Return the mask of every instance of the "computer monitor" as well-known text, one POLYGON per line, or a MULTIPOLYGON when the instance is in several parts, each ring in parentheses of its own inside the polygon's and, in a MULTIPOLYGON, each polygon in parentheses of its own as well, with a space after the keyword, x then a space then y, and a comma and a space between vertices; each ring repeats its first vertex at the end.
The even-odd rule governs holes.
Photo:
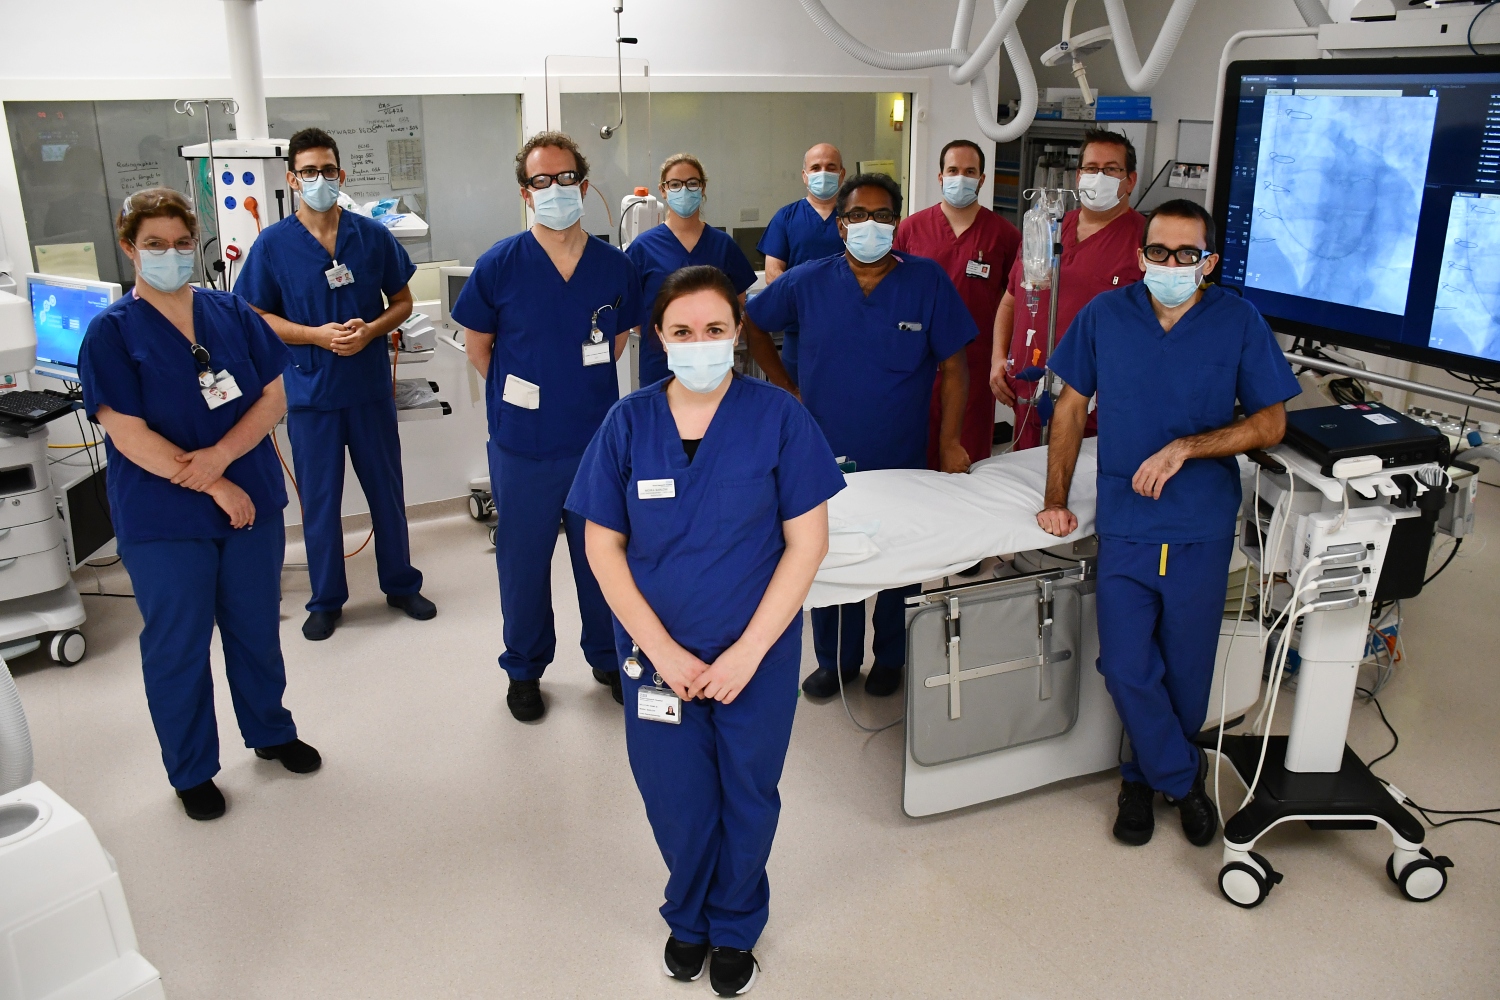
POLYGON ((440 315, 439 319, 440 325, 451 332, 456 332, 459 327, 452 321, 451 310, 469 276, 473 272, 473 267, 459 266, 450 266, 439 268, 440 315))
POLYGON ((121 296, 120 284, 52 275, 31 273, 26 276, 37 340, 35 372, 71 382, 78 382, 78 356, 82 340, 91 320, 121 296))
POLYGON ((1235 62, 1227 72, 1214 200, 1222 259, 1220 280, 1257 306, 1277 331, 1474 375, 1500 378, 1500 58, 1485 56, 1235 62))

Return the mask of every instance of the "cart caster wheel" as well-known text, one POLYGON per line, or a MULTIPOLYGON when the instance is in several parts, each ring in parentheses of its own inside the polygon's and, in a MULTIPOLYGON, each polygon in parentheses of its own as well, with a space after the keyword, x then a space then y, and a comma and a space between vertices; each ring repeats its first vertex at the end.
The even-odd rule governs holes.
POLYGON ((497 530, 497 526, 492 525, 488 527, 487 534, 489 543, 492 547, 496 545, 497 530))
POLYGON ((1453 867, 1453 862, 1446 856, 1434 857, 1428 849, 1420 848, 1423 858, 1406 865, 1398 876, 1394 869, 1394 854, 1387 858, 1386 871, 1388 878, 1395 884, 1406 899, 1416 902, 1425 902, 1437 897, 1445 890, 1447 882, 1446 869, 1453 867))
POLYGON ((82 660, 86 652, 86 639, 76 628, 53 634, 49 644, 49 656, 56 663, 71 667, 82 660))
POLYGON ((480 521, 486 520, 494 510, 494 504, 492 498, 478 492, 471 492, 468 503, 470 516, 475 520, 480 521))
POLYGON ((1237 906, 1248 909, 1257 906, 1267 897, 1274 886, 1282 881, 1283 876, 1274 870, 1264 857, 1254 852, 1249 852, 1252 863, 1234 861, 1223 866, 1219 876, 1219 886, 1224 897, 1237 906))

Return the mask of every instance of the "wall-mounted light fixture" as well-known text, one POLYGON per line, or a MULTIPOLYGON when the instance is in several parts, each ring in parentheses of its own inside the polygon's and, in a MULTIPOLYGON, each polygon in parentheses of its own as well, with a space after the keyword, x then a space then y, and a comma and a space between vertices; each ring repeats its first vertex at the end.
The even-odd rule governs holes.
POLYGON ((904 124, 906 111, 904 95, 897 95, 893 101, 891 113, 891 118, 892 126, 895 131, 902 131, 904 124))

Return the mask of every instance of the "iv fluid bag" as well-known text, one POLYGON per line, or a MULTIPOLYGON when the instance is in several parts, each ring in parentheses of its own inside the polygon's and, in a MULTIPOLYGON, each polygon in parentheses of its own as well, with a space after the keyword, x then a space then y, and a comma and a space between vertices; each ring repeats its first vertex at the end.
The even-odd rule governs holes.
POLYGON ((1022 253, 1024 282, 1029 289, 1049 287, 1052 262, 1054 220, 1041 198, 1037 198, 1024 216, 1022 253))

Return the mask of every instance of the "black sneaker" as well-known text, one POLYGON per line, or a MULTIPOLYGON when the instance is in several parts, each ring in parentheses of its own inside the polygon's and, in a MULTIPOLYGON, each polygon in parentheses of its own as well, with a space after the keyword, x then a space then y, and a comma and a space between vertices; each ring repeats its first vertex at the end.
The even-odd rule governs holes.
MULTIPOLYGON (((833 669, 820 667, 807 677, 802 684, 803 693, 811 698, 824 699, 838 695, 840 688, 838 676, 833 669)), ((859 670, 857 669, 844 673, 843 681, 847 685, 858 679, 859 670)))
POLYGON ((751 950, 743 950, 727 947, 713 947, 709 964, 710 985, 718 996, 725 997, 742 995, 750 991, 758 977, 758 964, 751 950))
POLYGON ((889 667, 875 664, 867 675, 864 687, 866 694, 875 697, 886 697, 895 693, 900 688, 903 671, 903 667, 889 667))
MULTIPOLYGON (((597 683, 601 685, 610 685, 611 672, 606 671, 596 668, 592 668, 592 674, 597 683)), ((618 676, 617 670, 614 676, 618 676)))
POLYGON ((709 943, 690 944, 680 941, 673 936, 669 936, 663 953, 663 971, 667 976, 683 982, 691 982, 700 979, 707 965, 710 949, 709 943))
POLYGON ((1212 841, 1218 830, 1218 819, 1215 805, 1206 792, 1207 762, 1207 752, 1199 748, 1199 765, 1198 774, 1188 794, 1179 800, 1168 799, 1169 803, 1176 806, 1179 810, 1183 831, 1189 842, 1196 846, 1206 846, 1212 841))
POLYGON ((319 641, 327 639, 332 635, 341 616, 341 610, 332 611, 315 611, 311 612, 301 628, 305 638, 311 641, 319 641))
POLYGON ((321 767, 322 759, 317 750, 299 739, 295 739, 282 744, 255 749, 256 757, 265 760, 279 760, 286 769, 294 773, 303 774, 315 772, 321 767))
POLYGON ((1116 839, 1131 846, 1142 846, 1149 842, 1154 832, 1154 791, 1146 784, 1123 779, 1117 801, 1119 809, 1112 833, 1116 839))
POLYGON ((610 688, 611 694, 614 700, 620 705, 624 706, 624 699, 620 672, 617 670, 609 673, 607 682, 610 688))
POLYGON ((530 722, 538 720, 545 714, 545 706, 540 695, 539 680, 519 680, 511 679, 506 698, 507 706, 515 719, 522 722, 530 722))
POLYGON ((437 609, 434 603, 418 592, 407 595, 387 595, 386 601, 389 606, 401 610, 410 617, 417 620, 430 620, 436 616, 437 609))
POLYGON ((222 793, 211 779, 191 788, 175 790, 177 795, 181 801, 186 815, 193 820, 204 821, 216 819, 224 815, 226 808, 226 802, 222 793))

